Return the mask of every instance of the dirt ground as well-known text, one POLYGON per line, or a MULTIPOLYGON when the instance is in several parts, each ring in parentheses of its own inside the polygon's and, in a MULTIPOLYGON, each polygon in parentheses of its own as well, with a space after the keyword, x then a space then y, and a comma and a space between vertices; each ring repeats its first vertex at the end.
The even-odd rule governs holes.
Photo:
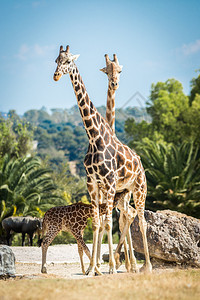
MULTIPOLYGON (((41 266, 41 248, 35 247, 11 247, 16 257, 16 277, 5 280, 0 280, 0 300, 19 300, 23 299, 32 300, 53 300, 57 299, 61 300, 68 299, 75 300, 80 299, 95 300, 128 300, 132 299, 137 300, 145 299, 150 300, 200 300, 200 287, 199 283, 200 277, 200 270, 188 268, 183 270, 178 268, 162 268, 154 269, 152 274, 140 273, 139 274, 127 273, 123 264, 118 271, 118 274, 110 275, 108 273, 109 265, 103 263, 101 269, 104 276, 86 276, 82 274, 79 261, 79 257, 76 244, 74 245, 64 245, 50 246, 47 255, 47 266, 48 274, 43 274, 40 272, 41 266)), ((108 251, 108 245, 102 245, 102 254, 108 251)), ((88 257, 84 256, 85 268, 89 265, 88 257)), ((91 251, 92 245, 88 245, 91 251)))
MULTIPOLYGON (((66 245, 61 245, 49 246, 47 254, 47 270, 48 274, 41 274, 41 264, 42 254, 41 248, 37 247, 11 247, 11 248, 15 255, 16 261, 16 276, 22 276, 25 278, 55 278, 78 279, 87 278, 87 276, 83 275, 81 269, 79 256, 76 244, 70 244, 66 245)), ((102 273, 107 274, 109 268, 108 264, 104 264, 102 259, 102 268, 101 266, 102 273)), ((86 270, 89 265, 89 261, 86 255, 84 253, 84 261, 86 270)), ((121 273, 127 272, 123 263, 117 272, 121 273)), ((108 245, 103 243, 102 248, 102 254, 108 251, 108 245)), ((92 251, 92 244, 87 244, 88 248, 92 251)))

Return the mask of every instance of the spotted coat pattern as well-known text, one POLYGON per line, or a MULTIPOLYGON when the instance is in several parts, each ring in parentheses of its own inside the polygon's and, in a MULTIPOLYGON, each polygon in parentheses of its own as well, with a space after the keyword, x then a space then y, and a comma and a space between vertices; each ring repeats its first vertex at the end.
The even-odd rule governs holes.
POLYGON ((108 233, 109 255, 109 273, 116 273, 113 251, 112 238, 112 213, 114 197, 117 192, 122 192, 125 190, 132 192, 136 209, 139 219, 141 232, 142 232, 147 268, 150 272, 151 266, 149 257, 146 233, 146 223, 144 217, 144 205, 146 197, 147 187, 145 174, 139 156, 127 146, 121 143, 113 134, 106 120, 101 115, 94 106, 87 93, 82 79, 74 61, 78 57, 73 55, 69 51, 68 45, 65 52, 61 46, 59 55, 56 60, 57 66, 54 76, 54 80, 58 81, 63 74, 69 73, 83 122, 89 141, 89 145, 87 153, 85 157, 84 164, 87 175, 87 184, 89 193, 91 198, 93 225, 93 250, 89 268, 86 273, 94 272, 96 264, 97 243, 99 227, 99 193, 106 195, 106 214, 105 227, 108 233))
MULTIPOLYGON (((127 271, 136 272, 138 271, 136 260, 133 249, 131 236, 130 231, 130 226, 134 219, 137 213, 133 207, 128 204, 130 200, 131 195, 132 194, 128 192, 126 196, 126 200, 127 202, 125 206, 125 202, 124 198, 119 201, 117 208, 121 210, 119 221, 119 227, 121 234, 121 238, 115 252, 116 267, 118 268, 121 264, 120 257, 120 253, 123 242, 124 244, 125 264, 127 271), (129 252, 127 245, 126 238, 123 237, 127 234, 129 246, 129 252)), ((107 75, 108 79, 107 103, 106 108, 106 119, 111 129, 113 134, 115 135, 115 95, 116 91, 119 87, 119 80, 120 74, 122 70, 122 66, 120 66, 116 54, 113 54, 113 60, 110 60, 108 55, 106 53, 105 57, 106 63, 106 67, 99 69, 107 75)), ((103 229, 104 223, 102 218, 100 229, 98 242, 97 257, 97 266, 100 267, 101 248, 101 244, 104 230, 103 229)))
MULTIPOLYGON (((83 235, 85 228, 87 225, 87 220, 92 217, 92 205, 79 202, 74 204, 66 206, 53 207, 46 212, 43 219, 42 228, 42 237, 43 235, 42 244, 42 264, 41 273, 47 273, 46 262, 46 257, 48 248, 60 231, 70 232, 75 238, 77 242, 78 248, 81 264, 83 274, 85 274, 85 270, 83 260, 83 251, 85 252, 89 259, 91 259, 90 251, 89 250, 83 239, 83 235)), ((125 193, 115 194, 114 206, 118 205, 118 204, 123 198, 125 193)), ((99 215, 102 216, 106 213, 106 204, 104 203, 99 205, 99 215)))
MULTIPOLYGON (((74 236, 77 241, 78 248, 81 264, 83 274, 85 274, 85 270, 83 260, 83 251, 85 252, 89 259, 91 259, 90 251, 89 250, 83 239, 83 235, 85 228, 87 225, 87 219, 92 217, 92 204, 86 204, 79 202, 74 204, 67 206, 54 207, 50 209, 45 213, 42 226, 42 235, 44 236, 42 242, 42 264, 41 273, 47 273, 46 263, 46 259, 47 251, 49 246, 60 231, 70 232, 74 236)), ((105 214, 105 208, 106 208, 105 204, 101 204, 99 214, 101 215, 105 214)))

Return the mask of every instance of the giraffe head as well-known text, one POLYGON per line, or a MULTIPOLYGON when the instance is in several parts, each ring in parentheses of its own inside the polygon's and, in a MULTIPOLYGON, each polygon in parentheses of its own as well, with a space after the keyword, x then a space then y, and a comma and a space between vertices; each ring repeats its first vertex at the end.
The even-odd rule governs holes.
POLYGON ((59 55, 56 60, 57 66, 56 70, 54 74, 54 80, 57 81, 61 78, 62 75, 69 73, 71 73, 74 67, 75 67, 74 60, 78 60, 76 59, 80 56, 78 55, 74 55, 69 52, 69 46, 66 47, 66 50, 63 50, 63 46, 60 46, 60 50, 59 55))
POLYGON ((106 65, 107 66, 102 69, 99 70, 107 74, 109 82, 109 88, 113 90, 117 90, 119 86, 119 79, 121 71, 123 66, 119 64, 116 54, 113 54, 113 61, 110 60, 107 54, 105 54, 106 65))

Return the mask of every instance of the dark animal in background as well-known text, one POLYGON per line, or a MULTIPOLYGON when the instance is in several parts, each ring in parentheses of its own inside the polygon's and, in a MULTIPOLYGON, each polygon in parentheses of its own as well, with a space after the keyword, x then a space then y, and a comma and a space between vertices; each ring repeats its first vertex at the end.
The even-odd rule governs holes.
POLYGON ((25 244, 25 234, 27 233, 29 237, 29 245, 32 246, 32 243, 34 235, 37 234, 39 240, 40 236, 40 232, 42 229, 42 219, 36 218, 29 216, 25 217, 11 217, 5 218, 2 222, 2 226, 6 233, 7 245, 11 245, 10 241, 11 235, 11 233, 15 232, 18 233, 22 233, 22 246, 26 245, 25 244))

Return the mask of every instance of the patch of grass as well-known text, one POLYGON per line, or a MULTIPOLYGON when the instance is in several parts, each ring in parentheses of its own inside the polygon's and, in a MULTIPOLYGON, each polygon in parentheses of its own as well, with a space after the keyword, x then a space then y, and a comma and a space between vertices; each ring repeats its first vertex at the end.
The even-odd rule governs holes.
POLYGON ((133 274, 127 273, 112 275, 106 275, 78 280, 52 279, 29 280, 3 281, 0 282, 0 300, 20 299, 33 300, 31 299, 43 300, 68 299, 72 300, 83 299, 96 299, 100 300, 121 299, 125 300, 130 299, 147 299, 154 300, 158 299, 167 300, 173 299, 174 300, 200 299, 200 287, 199 283, 200 279, 200 270, 187 270, 177 270, 172 272, 166 271, 161 273, 155 272, 152 274, 133 274))

